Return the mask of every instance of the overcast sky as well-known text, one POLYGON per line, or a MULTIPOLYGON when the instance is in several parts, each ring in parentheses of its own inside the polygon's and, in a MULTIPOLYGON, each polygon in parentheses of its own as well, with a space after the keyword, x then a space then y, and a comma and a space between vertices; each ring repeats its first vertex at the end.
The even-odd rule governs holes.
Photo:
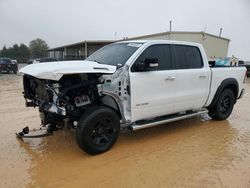
POLYGON ((179 31, 203 31, 206 26, 206 32, 213 34, 218 35, 221 27, 223 28, 222 36, 231 39, 228 56, 234 55, 245 60, 250 60, 250 0, 88 0, 0 0, 0 49, 3 45, 10 46, 16 43, 24 43, 28 45, 31 40, 39 37, 43 39, 52 47, 73 43, 86 40, 109 39, 115 39, 115 32, 117 32, 117 38, 130 37, 167 31, 169 30, 169 20, 172 20, 172 30, 179 31))

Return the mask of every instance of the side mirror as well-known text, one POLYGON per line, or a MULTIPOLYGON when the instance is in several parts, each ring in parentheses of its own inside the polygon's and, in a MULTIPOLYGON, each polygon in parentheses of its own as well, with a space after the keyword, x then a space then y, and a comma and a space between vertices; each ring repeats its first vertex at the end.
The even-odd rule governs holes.
POLYGON ((146 58, 145 60, 138 63, 137 66, 137 71, 149 71, 156 70, 159 66, 158 59, 156 58, 146 58))

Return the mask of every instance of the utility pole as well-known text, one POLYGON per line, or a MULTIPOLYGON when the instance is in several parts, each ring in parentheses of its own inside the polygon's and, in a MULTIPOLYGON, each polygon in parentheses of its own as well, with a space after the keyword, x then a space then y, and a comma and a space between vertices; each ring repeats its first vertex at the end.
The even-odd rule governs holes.
POLYGON ((221 37, 222 32, 222 28, 220 28, 219 37, 221 37))
POLYGON ((205 25, 203 33, 204 32, 205 34, 206 30, 206 25, 205 25))
POLYGON ((169 24, 170 22, 170 26, 169 30, 171 33, 172 29, 172 21, 170 20, 169 24))

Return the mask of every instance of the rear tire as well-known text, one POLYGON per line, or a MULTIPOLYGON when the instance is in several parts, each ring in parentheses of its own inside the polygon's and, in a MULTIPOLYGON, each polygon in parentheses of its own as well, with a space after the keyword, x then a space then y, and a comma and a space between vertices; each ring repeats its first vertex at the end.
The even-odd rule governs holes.
POLYGON ((215 120, 224 120, 228 118, 231 114, 235 103, 235 97, 233 91, 230 89, 227 89, 223 90, 218 99, 215 105, 209 109, 209 113, 208 113, 211 118, 215 120))
POLYGON ((102 106, 100 107, 94 107, 89 110, 81 117, 79 122, 78 123, 76 133, 76 139, 78 144, 81 149, 88 153, 93 155, 102 153, 108 150, 113 146, 117 139, 119 135, 120 129, 120 119, 118 115, 115 111, 110 108, 102 106))

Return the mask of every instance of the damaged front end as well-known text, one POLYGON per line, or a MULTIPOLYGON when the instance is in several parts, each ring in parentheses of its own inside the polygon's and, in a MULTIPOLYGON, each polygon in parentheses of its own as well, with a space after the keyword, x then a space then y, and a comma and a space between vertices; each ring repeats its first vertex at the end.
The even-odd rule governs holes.
POLYGON ((43 125, 48 123, 48 119, 53 119, 53 120, 67 117, 72 119, 71 121, 78 117, 81 112, 85 110, 87 105, 98 103, 99 96, 97 86, 99 84, 98 75, 94 74, 80 74, 76 75, 67 75, 63 77, 58 81, 37 79, 37 78, 27 75, 23 76, 24 93, 24 97, 26 101, 26 107, 38 107, 41 114, 42 123, 43 125), (49 117, 52 116, 52 118, 49 117))
POLYGON ((66 121, 68 127, 69 126, 73 127, 75 126, 74 122, 77 122, 83 113, 92 105, 98 105, 100 102, 100 95, 98 91, 97 85, 101 83, 98 78, 101 76, 98 74, 78 74, 74 75, 65 75, 58 81, 39 79, 29 75, 24 75, 23 78, 24 95, 25 101, 27 107, 38 107, 39 109, 41 121, 41 125, 45 127, 46 125, 48 128, 48 132, 52 132, 63 125, 66 121))
MULTIPOLYGON (((25 74, 23 77, 24 98, 27 107, 38 107, 41 120, 41 125, 48 128, 46 133, 51 133, 61 127, 76 128, 78 122, 81 117, 90 107, 106 105, 116 110, 121 117, 121 125, 125 125, 130 113, 128 104, 130 104, 129 82, 126 68, 122 67, 115 72, 114 74, 88 73, 65 75, 58 81, 52 80, 40 79, 30 75, 25 74)), ((19 135, 19 137, 25 137, 24 135, 28 133, 24 129, 19 135)))
POLYGON ((23 84, 24 92, 23 92, 27 107, 38 107, 48 112, 54 113, 60 115, 66 115, 66 110, 63 106, 59 106, 58 102, 59 88, 59 83, 58 83, 51 81, 37 79, 33 77, 28 75, 24 75, 23 78, 23 84))

